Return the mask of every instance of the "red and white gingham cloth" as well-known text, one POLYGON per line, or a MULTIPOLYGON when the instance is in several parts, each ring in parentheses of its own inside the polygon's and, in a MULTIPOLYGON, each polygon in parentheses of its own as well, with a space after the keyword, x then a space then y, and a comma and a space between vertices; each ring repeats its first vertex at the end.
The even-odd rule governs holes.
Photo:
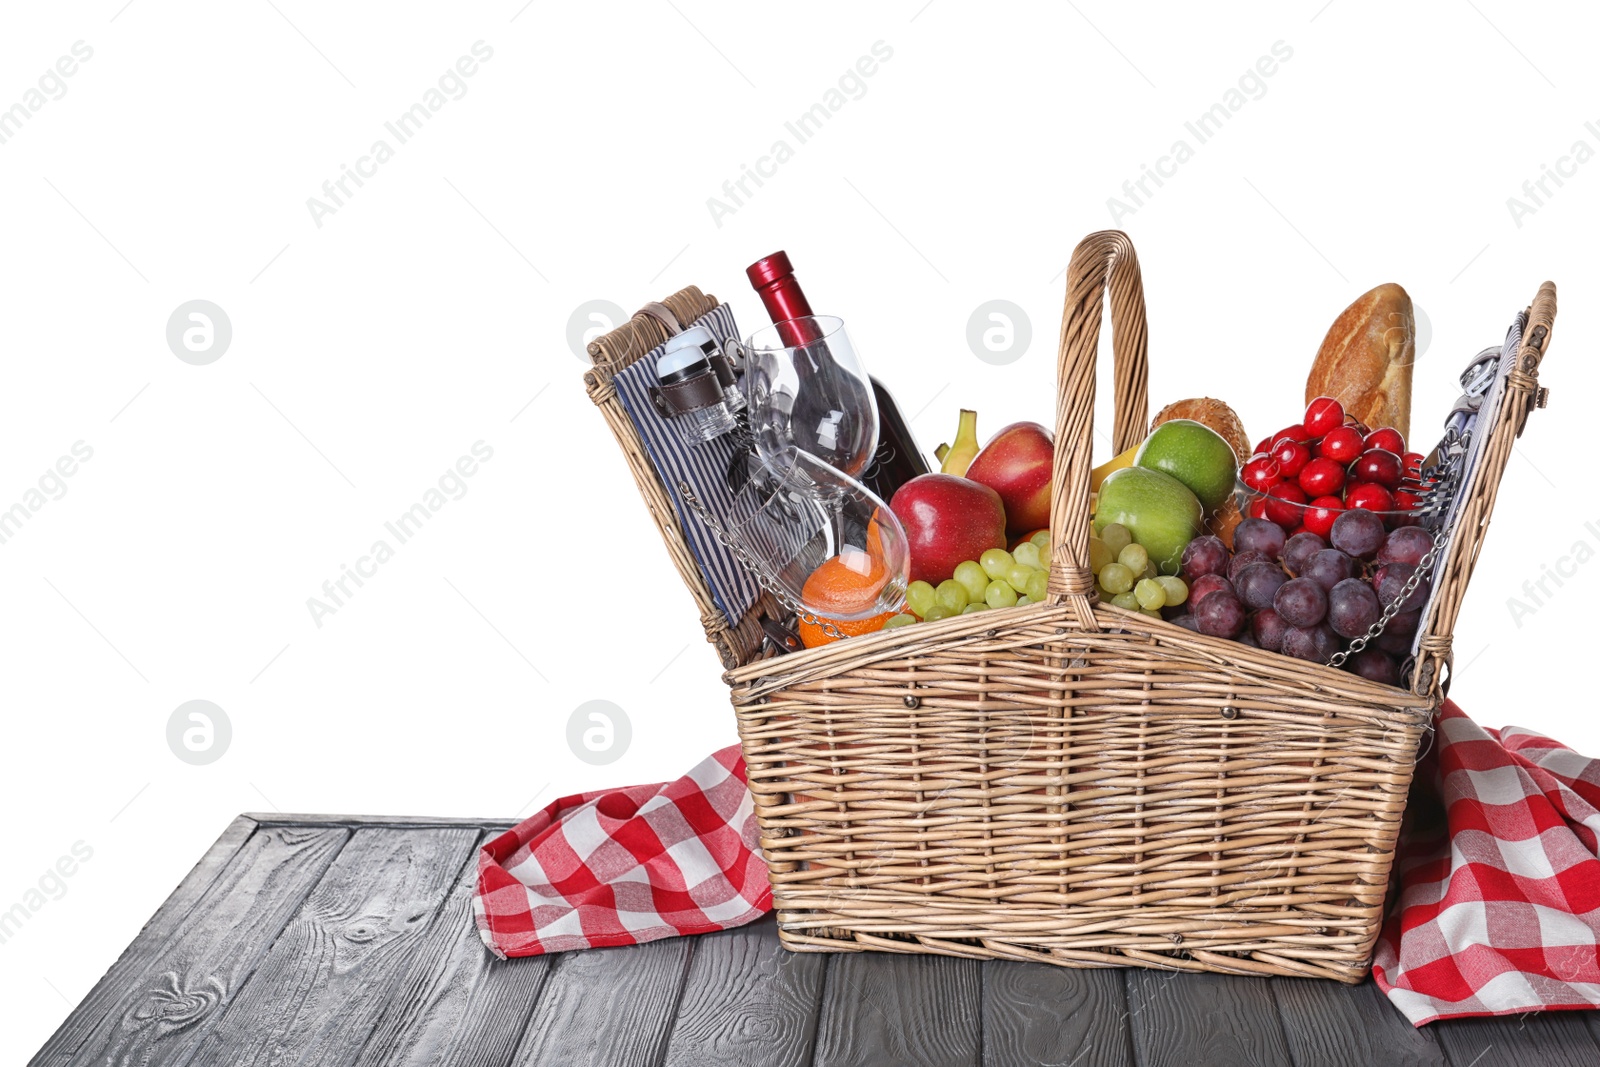
POLYGON ((1480 727, 1448 701, 1438 717, 1435 751, 1420 765, 1408 812, 1409 829, 1399 854, 1400 888, 1374 955, 1374 979, 1414 1025, 1455 1017, 1600 1007, 1600 764, 1541 735, 1512 726, 1498 732, 1480 727))
POLYGON ((641 943, 666 937, 707 932, 748 923, 771 910, 771 891, 759 846, 759 833, 737 745, 714 753, 676 782, 600 791, 563 798, 484 846, 479 855, 479 882, 474 908, 480 935, 490 950, 502 957, 641 943))

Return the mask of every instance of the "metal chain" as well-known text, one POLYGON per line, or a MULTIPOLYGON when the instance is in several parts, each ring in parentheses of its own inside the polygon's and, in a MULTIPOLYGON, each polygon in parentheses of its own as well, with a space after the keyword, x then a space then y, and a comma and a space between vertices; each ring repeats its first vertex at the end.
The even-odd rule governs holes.
POLYGON ((1401 608, 1421 584, 1430 577, 1437 556, 1447 539, 1446 531, 1442 526, 1434 535, 1431 547, 1419 561, 1413 573, 1394 600, 1385 606, 1379 620, 1370 626, 1366 633, 1352 640, 1348 648, 1334 654, 1328 662, 1328 666, 1341 667, 1350 656, 1364 649, 1368 643, 1380 636, 1390 621, 1400 612, 1401 608))
POLYGON ((744 547, 729 535, 716 518, 712 516, 687 483, 679 481, 678 489, 685 502, 718 541, 733 554, 735 558, 751 572, 760 586, 770 594, 788 611, 792 612, 801 621, 818 627, 824 635, 832 639, 843 639, 846 635, 831 621, 820 617, 809 611, 789 593, 765 565, 751 557, 744 547))
POLYGON ((1423 471, 1421 480, 1427 484, 1426 494, 1427 506, 1424 510, 1433 512, 1441 520, 1429 550, 1419 561, 1415 570, 1395 599, 1385 606, 1379 619, 1362 635, 1353 640, 1348 648, 1334 654, 1327 663, 1334 667, 1342 666, 1350 656, 1362 650, 1382 633, 1388 624, 1400 611, 1401 607, 1424 581, 1429 579, 1440 551, 1448 539, 1449 522, 1447 512, 1462 473, 1461 467, 1472 440, 1472 430, 1448 429, 1440 445, 1441 456, 1438 464, 1423 471))

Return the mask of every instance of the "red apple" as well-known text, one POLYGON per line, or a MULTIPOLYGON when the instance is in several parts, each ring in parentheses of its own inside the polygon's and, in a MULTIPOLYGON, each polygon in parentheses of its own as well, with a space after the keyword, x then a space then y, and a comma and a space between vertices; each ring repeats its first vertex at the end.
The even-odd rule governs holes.
POLYGON ((889 505, 905 529, 909 543, 910 581, 925 581, 935 585, 952 577, 955 567, 966 560, 977 560, 986 549, 1007 547, 1005 509, 996 490, 968 478, 932 473, 918 476, 900 486, 889 505))
POLYGON ((1003 502, 1008 530, 1015 534, 1049 526, 1050 519, 1053 454, 1053 439, 1050 432, 1038 423, 1021 422, 1009 425, 1000 430, 974 459, 966 472, 966 477, 994 489, 1003 502))

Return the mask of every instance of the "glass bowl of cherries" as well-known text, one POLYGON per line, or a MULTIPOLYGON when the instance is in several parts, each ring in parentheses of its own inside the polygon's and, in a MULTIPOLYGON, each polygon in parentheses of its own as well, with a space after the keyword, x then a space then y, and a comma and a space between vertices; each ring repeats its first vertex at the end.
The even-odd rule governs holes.
POLYGON ((1235 499, 1243 517, 1267 520, 1283 528, 1288 536, 1307 531, 1326 539, 1339 516, 1349 509, 1373 511, 1390 531, 1403 526, 1428 525, 1432 516, 1423 454, 1409 451, 1402 435, 1392 427, 1368 428, 1346 414, 1338 400, 1319 396, 1308 405, 1302 420, 1262 440, 1240 468, 1235 499))

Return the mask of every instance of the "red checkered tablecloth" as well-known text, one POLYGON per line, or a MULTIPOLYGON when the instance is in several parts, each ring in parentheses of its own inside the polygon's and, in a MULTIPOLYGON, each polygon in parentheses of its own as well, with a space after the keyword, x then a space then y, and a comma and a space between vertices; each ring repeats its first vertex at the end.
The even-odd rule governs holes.
POLYGON ((1545 736, 1513 726, 1497 731, 1480 727, 1449 701, 1438 717, 1435 750, 1419 765, 1398 862, 1401 885, 1375 953, 1373 977, 1394 1003, 1416 1026, 1444 1018, 1600 1007, 1600 764, 1545 736))
POLYGON ((562 798, 481 849, 475 913, 480 935, 490 950, 503 957, 640 943, 672 936, 707 932, 748 923, 771 910, 771 890, 759 848, 757 825, 737 745, 714 753, 676 782, 593 792, 562 798))

